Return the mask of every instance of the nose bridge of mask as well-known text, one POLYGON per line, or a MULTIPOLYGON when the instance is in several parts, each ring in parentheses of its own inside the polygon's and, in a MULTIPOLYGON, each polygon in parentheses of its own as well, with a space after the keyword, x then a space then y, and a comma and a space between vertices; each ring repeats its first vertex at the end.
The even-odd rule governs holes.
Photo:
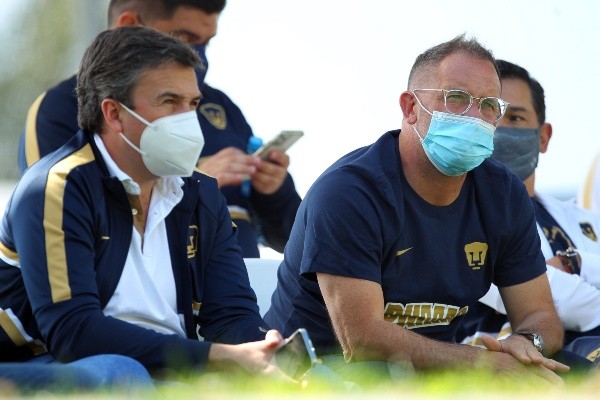
POLYGON ((464 115, 460 115, 443 112, 434 111, 433 115, 432 124, 434 120, 440 123, 447 122, 457 123, 471 125, 474 129, 480 128, 485 131, 492 135, 493 135, 496 128, 495 126, 479 118, 464 115))

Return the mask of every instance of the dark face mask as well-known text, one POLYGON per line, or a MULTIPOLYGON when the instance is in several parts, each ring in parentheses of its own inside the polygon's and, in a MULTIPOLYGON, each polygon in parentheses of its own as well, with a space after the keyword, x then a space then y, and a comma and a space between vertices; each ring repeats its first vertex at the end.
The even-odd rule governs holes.
POLYGON ((518 176, 522 181, 532 175, 538 163, 539 153, 539 129, 521 128, 512 128, 498 126, 494 135, 494 149, 491 157, 504 164, 507 168, 518 176))
POLYGON ((191 46, 197 53, 199 57, 203 64, 204 68, 196 68, 195 70, 199 88, 200 87, 203 86, 205 78, 208 68, 208 62, 205 51, 206 49, 206 44, 196 44, 191 46))

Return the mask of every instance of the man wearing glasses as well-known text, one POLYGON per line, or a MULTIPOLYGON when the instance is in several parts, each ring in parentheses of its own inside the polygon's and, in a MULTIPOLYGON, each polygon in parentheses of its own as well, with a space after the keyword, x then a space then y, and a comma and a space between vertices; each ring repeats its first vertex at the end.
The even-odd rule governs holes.
POLYGON ((273 327, 288 335, 299 327, 307 328, 324 362, 346 378, 361 361, 369 361, 369 370, 379 367, 385 375, 390 361, 398 361, 417 370, 486 366, 498 371, 532 373, 552 383, 562 380, 555 372, 565 372, 569 367, 548 358, 562 348, 563 332, 551 297, 532 206, 523 184, 502 165, 487 158, 492 154, 495 125, 508 106, 501 98, 501 84, 493 55, 475 40, 461 36, 427 50, 416 59, 409 77, 408 89, 399 96, 403 115, 402 130, 389 131, 371 145, 356 150, 339 159, 320 176, 302 202, 278 274, 278 285, 265 319, 273 327), (501 342, 487 336, 483 341, 488 350, 454 343, 454 334, 462 316, 494 283, 499 287, 516 333, 501 342))

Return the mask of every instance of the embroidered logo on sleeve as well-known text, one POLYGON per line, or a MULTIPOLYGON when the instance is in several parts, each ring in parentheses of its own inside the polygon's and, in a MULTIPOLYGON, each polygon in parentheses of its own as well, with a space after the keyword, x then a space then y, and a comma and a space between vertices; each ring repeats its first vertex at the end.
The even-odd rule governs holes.
POLYGON ((202 105, 199 109, 202 115, 216 128, 222 130, 226 128, 227 124, 227 120, 225 111, 223 107, 217 104, 211 103, 207 103, 202 105))
POLYGON ((591 240, 595 242, 599 241, 598 240, 597 236, 593 229, 592 225, 589 223, 583 222, 579 224, 583 234, 591 240))

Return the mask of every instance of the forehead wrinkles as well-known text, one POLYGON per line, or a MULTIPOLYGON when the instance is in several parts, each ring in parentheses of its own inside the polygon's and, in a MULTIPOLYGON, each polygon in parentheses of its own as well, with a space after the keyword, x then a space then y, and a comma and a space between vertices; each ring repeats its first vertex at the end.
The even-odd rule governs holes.
POLYGON ((440 83, 446 88, 456 88, 465 90, 476 96, 500 96, 501 92, 501 85, 494 66, 489 60, 485 60, 471 55, 465 55, 461 57, 449 57, 438 65, 440 83))

